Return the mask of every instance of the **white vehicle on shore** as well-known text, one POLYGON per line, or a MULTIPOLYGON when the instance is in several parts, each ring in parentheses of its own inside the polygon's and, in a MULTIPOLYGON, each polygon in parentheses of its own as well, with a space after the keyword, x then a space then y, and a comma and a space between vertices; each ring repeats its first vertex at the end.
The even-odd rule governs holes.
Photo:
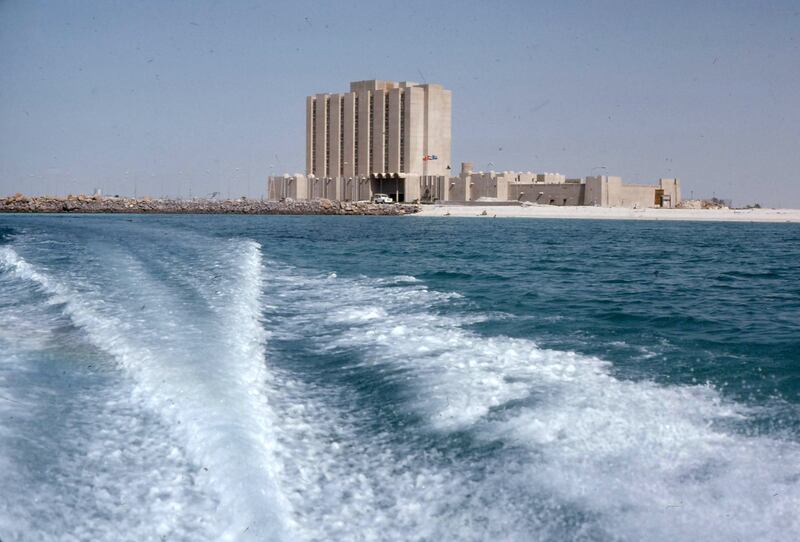
POLYGON ((373 195, 372 200, 373 203, 389 203, 389 204, 394 202, 392 198, 386 194, 378 193, 377 193, 373 195))

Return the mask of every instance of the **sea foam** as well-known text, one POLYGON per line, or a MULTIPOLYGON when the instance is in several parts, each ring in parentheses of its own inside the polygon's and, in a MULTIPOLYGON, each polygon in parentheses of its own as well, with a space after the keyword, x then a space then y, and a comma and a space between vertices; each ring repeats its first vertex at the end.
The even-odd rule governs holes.
MULTIPOLYGON (((736 430, 751 418, 751 408, 727 399, 710 385, 674 386, 615 378, 607 361, 571 352, 545 349, 528 339, 481 335, 469 326, 490 316, 470 310, 469 301, 457 293, 433 291, 422 280, 349 278, 342 273, 307 271, 262 258, 258 243, 179 234, 150 247, 143 243, 89 248, 66 273, 28 262, 10 247, 0 247, 0 268, 20 284, 31 284, 44 293, 51 309, 59 309, 134 385, 126 409, 140 408, 158 420, 130 422, 135 437, 145 439, 150 428, 171 443, 147 457, 165 473, 151 481, 158 488, 167 475, 193 470, 192 490, 170 502, 213 516, 204 531, 187 531, 183 525, 165 525, 162 530, 179 538, 318 540, 328 539, 591 540, 757 539, 782 540, 800 537, 798 479, 800 448, 792 438, 736 430)), ((114 447, 124 439, 124 421, 98 419, 109 444, 94 451, 115 458, 114 447)), ((161 531, 144 529, 138 516, 117 509, 123 525, 145 538, 161 531)), ((86 518, 94 537, 125 538, 107 522, 86 518)), ((17 347, 41 348, 40 339, 33 333, 17 347)), ((137 496, 135 507, 158 501, 157 496, 137 496)), ((104 491, 114 491, 113 481, 105 481, 104 491)))
POLYGON ((221 525, 220 539, 283 539, 288 513, 273 476, 268 404, 264 392, 264 383, 268 377, 264 363, 264 334, 260 321, 261 262, 258 243, 236 242, 226 247, 225 253, 232 253, 232 265, 226 270, 232 279, 220 284, 224 318, 212 319, 207 328, 198 314, 187 313, 144 274, 133 276, 138 271, 134 261, 123 262, 128 278, 138 285, 137 300, 124 304, 109 303, 105 293, 83 284, 80 291, 29 264, 10 247, 0 247, 0 263, 16 277, 36 283, 90 339, 93 344, 111 355, 135 380, 137 397, 179 436, 191 461, 203 471, 198 480, 220 495, 217 524, 221 525), (151 306, 150 318, 131 312, 151 306))
MULTIPOLYGON (((284 303, 294 308, 295 322, 288 318, 283 325, 315 329, 319 349, 354 359, 347 367, 359 366, 381 380, 397 383, 402 395, 401 408, 425 420, 433 435, 453 435, 466 432, 488 444, 499 443, 520 467, 516 474, 525 480, 523 500, 536 494, 551 495, 591 520, 609 537, 658 540, 689 539, 725 540, 752 538, 775 541, 800 536, 800 521, 794 511, 800 508, 800 490, 794 465, 800 464, 799 443, 770 435, 747 435, 734 429, 752 414, 747 406, 725 399, 712 386, 666 386, 647 381, 621 380, 612 376, 608 362, 570 352, 542 349, 531 340, 481 336, 464 328, 470 317, 440 314, 436 307, 451 301, 446 294, 430 291, 418 284, 408 288, 385 288, 380 280, 341 278, 316 287, 314 276, 278 265, 281 272, 270 278, 284 303)), ((501 467, 495 472, 494 484, 505 478, 501 467)))

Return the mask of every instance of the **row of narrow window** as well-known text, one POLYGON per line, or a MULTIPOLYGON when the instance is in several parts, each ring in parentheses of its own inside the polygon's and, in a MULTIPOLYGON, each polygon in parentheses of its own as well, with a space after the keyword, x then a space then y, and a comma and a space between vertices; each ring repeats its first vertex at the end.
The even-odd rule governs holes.
POLYGON ((400 172, 406 172, 405 163, 405 93, 401 91, 400 98, 400 145, 399 143, 400 151, 400 172))
POLYGON ((369 104, 368 146, 368 156, 367 171, 368 173, 372 172, 372 166, 374 165, 373 150, 373 139, 371 136, 370 130, 374 125, 374 94, 370 93, 369 104))
POLYGON ((340 98, 339 127, 340 127, 339 142, 339 172, 340 176, 344 176, 344 121, 343 123, 344 115, 344 100, 340 98))
MULTIPOLYGON (((388 96, 384 103, 383 128, 382 132, 384 148, 383 159, 383 172, 389 173, 389 121, 390 113, 388 96)), ((311 103, 312 112, 311 143, 311 170, 314 175, 318 175, 317 161, 318 151, 316 138, 317 126, 317 117, 316 98, 311 103)), ((331 119, 330 97, 326 97, 324 102, 326 123, 325 134, 325 174, 331 173, 330 164, 331 119)), ((400 98, 400 139, 399 143, 400 157, 400 172, 405 172, 405 95, 401 91, 400 98)), ((359 97, 355 95, 354 104, 354 172, 359 172, 359 134, 360 130, 359 113, 359 97)), ((344 100, 341 99, 339 109, 339 175, 344 175, 345 166, 344 153, 344 100)), ((367 125, 368 141, 369 148, 367 170, 370 171, 370 166, 374 163, 373 148, 373 138, 368 136, 374 124, 374 95, 370 94, 369 107, 369 124, 367 125)))
POLYGON ((311 166, 312 172, 315 176, 317 174, 316 161, 316 128, 317 124, 316 119, 317 118, 316 111, 316 104, 315 100, 312 100, 312 119, 311 142, 311 166))
POLYGON ((384 150, 384 166, 383 171, 388 174, 389 170, 389 105, 390 101, 387 95, 384 101, 384 123, 383 128, 384 150))
POLYGON ((355 102, 354 107, 354 172, 358 173, 359 169, 359 128, 360 124, 359 119, 359 98, 356 94, 354 102, 355 102))
POLYGON ((327 176, 330 171, 330 125, 331 127, 330 118, 330 98, 326 97, 325 102, 325 112, 326 121, 325 144, 325 175, 327 176))

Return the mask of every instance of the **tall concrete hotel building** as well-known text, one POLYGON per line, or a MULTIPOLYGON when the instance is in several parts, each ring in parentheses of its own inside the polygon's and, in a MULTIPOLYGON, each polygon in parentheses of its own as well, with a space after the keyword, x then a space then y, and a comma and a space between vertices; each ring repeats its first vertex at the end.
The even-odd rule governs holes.
POLYGON ((290 197, 300 199, 324 198, 347 200, 366 200, 376 193, 385 193, 400 201, 443 199, 451 158, 451 92, 436 84, 370 80, 350 83, 350 92, 337 94, 318 94, 306 97, 306 174, 304 179, 297 176, 282 182, 277 178, 270 185, 270 198, 290 197))
POLYGON ((306 173, 269 177, 268 196, 270 200, 323 198, 347 201, 369 200, 377 193, 389 194, 395 202, 465 202, 512 201, 523 204, 622 206, 627 207, 671 207, 680 203, 680 185, 678 179, 659 179, 658 184, 623 184, 621 177, 607 176, 572 178, 556 173, 473 171, 471 163, 463 162, 457 176, 451 172, 451 116, 452 92, 437 84, 370 80, 350 83, 350 92, 337 94, 317 94, 306 98, 306 173))

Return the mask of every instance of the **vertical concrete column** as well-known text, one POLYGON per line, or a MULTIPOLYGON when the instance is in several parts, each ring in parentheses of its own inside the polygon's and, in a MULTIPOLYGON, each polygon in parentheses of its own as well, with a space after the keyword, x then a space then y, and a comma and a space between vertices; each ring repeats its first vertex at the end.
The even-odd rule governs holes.
POLYGON ((499 200, 504 201, 508 201, 508 188, 509 184, 507 179, 498 177, 496 180, 496 195, 495 197, 499 200))
POLYGON ((600 178, 596 176, 586 176, 585 183, 584 198, 582 204, 590 206, 602 206, 602 190, 600 178))
MULTIPOLYGON (((424 100, 423 129, 423 158, 427 157, 431 152, 429 149, 429 110, 430 100, 429 85, 424 85, 421 87, 424 91, 424 100)), ((432 164, 427 160, 423 160, 423 165, 422 174, 427 176, 432 164)))
POLYGON ((447 165, 450 165, 451 155, 451 123, 452 93, 438 85, 422 85, 425 92, 425 138, 423 154, 437 157, 437 159, 425 163, 425 170, 428 175, 448 175, 447 165))
POLYGON ((334 185, 334 199, 338 200, 342 200, 343 198, 342 186, 341 181, 341 177, 335 177, 332 182, 334 185))
POLYGON ((334 178, 338 178, 341 174, 341 143, 342 135, 341 114, 342 96, 339 94, 330 95, 329 102, 329 109, 328 116, 330 120, 328 145, 329 157, 328 161, 329 165, 327 176, 334 178))
POLYGON ((388 91, 389 111, 388 127, 386 127, 388 134, 388 158, 387 171, 390 173, 400 173, 400 111, 401 89, 397 88, 388 91))
POLYGON ((341 98, 343 105, 343 114, 341 127, 343 131, 342 166, 344 176, 350 177, 355 175, 355 94, 351 92, 342 95, 341 98))
POLYGON ((421 199, 421 185, 424 179, 424 178, 418 175, 407 175, 404 180, 404 195, 406 203, 421 199))
POLYGON ((424 121, 425 109, 425 92, 423 88, 417 87, 405 88, 404 96, 405 106, 404 110, 405 114, 404 124, 405 132, 404 137, 405 173, 421 175, 424 171, 424 135, 425 125, 424 121))
POLYGON ((323 177, 327 176, 326 165, 326 118, 327 94, 317 94, 315 98, 315 107, 314 112, 315 116, 314 131, 315 136, 314 140, 315 144, 313 171, 317 177, 323 177))
POLYGON ((371 172, 376 173, 384 173, 384 168, 385 148, 384 144, 385 132, 385 114, 386 92, 382 90, 377 90, 373 92, 373 108, 372 139, 372 157, 371 172))
POLYGON ((357 91, 358 105, 358 118, 357 122, 358 142, 358 154, 357 159, 358 163, 357 174, 360 175, 368 176, 370 172, 369 155, 370 131, 370 91, 357 91))
POLYGON ((356 182, 358 187, 358 195, 357 200, 365 200, 369 199, 370 192, 369 181, 364 181, 359 177, 353 182, 356 182))
POLYGON ((311 174, 313 167, 313 154, 314 128, 313 123, 314 97, 309 95, 306 99, 306 166, 305 164, 306 174, 311 174))
POLYGON ((296 188, 295 186, 296 198, 294 199, 300 200, 304 200, 309 199, 308 176, 304 175, 302 176, 296 176, 294 177, 296 188))

